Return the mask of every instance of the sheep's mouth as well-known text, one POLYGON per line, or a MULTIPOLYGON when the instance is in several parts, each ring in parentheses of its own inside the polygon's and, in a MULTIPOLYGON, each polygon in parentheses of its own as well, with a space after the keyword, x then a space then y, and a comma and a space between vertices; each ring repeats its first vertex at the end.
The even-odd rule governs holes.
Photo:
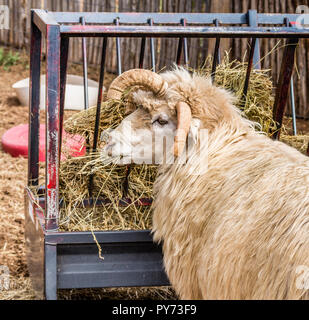
MULTIPOLYGON (((132 163, 132 157, 129 155, 120 155, 119 157, 119 161, 123 162, 127 162, 132 163)), ((127 164, 128 164, 128 163, 124 163, 127 164)))
POLYGON ((104 165, 108 165, 112 164, 117 165, 122 165, 133 164, 131 155, 122 155, 112 156, 105 154, 107 153, 102 152, 101 157, 101 159, 104 165))

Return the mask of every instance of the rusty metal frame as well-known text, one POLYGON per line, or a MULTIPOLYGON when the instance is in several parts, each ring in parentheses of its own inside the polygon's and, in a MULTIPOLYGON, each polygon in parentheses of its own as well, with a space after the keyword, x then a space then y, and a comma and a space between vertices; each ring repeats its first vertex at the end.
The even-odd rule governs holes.
MULTIPOLYGON (((250 38, 251 42, 247 73, 243 96, 245 101, 252 67, 259 67, 259 49, 258 38, 286 38, 288 44, 284 52, 274 109, 274 118, 281 125, 286 103, 293 69, 295 50, 300 38, 309 38, 309 29, 286 25, 286 21, 296 21, 299 14, 258 14, 254 9, 246 13, 234 14, 206 13, 142 13, 52 12, 36 9, 31 11, 30 95, 29 122, 28 185, 26 189, 26 231, 28 264, 33 281, 42 285, 36 285, 37 292, 49 299, 57 299, 57 287, 78 287, 78 281, 68 281, 73 277, 68 275, 65 286, 61 281, 62 277, 59 265, 63 252, 69 251, 72 257, 83 256, 83 250, 79 245, 94 245, 90 232, 78 233, 68 233, 58 232, 59 199, 59 159, 62 135, 65 88, 69 42, 69 37, 104 37, 103 47, 93 150, 96 149, 104 77, 107 37, 117 37, 118 74, 122 72, 119 37, 142 37, 139 67, 143 67, 146 39, 150 38, 150 43, 152 67, 155 71, 154 37, 169 37, 178 38, 179 42, 175 60, 179 65, 183 54, 184 64, 189 64, 187 38, 216 38, 215 57, 212 72, 214 77, 217 64, 220 60, 220 38, 250 38), (46 37, 46 55, 47 59, 46 74, 46 173, 44 199, 38 202, 42 205, 37 207, 32 189, 38 187, 39 166, 38 161, 39 133, 40 70, 41 62, 42 37, 46 37), (37 252, 37 268, 30 257, 37 252), (32 211, 32 219, 28 217, 32 211)), ((161 262, 160 248, 153 244, 149 231, 121 231, 114 233, 101 231, 95 233, 98 239, 106 245, 117 242, 119 246, 130 243, 134 246, 136 257, 146 258, 144 250, 139 256, 142 247, 153 248, 155 264, 150 258, 150 263, 142 266, 146 281, 142 281, 134 267, 130 263, 134 276, 130 278, 129 274, 124 273, 124 279, 129 276, 128 281, 118 281, 109 273, 116 285, 164 285, 168 284, 161 262), (143 241, 137 241, 142 233, 143 241)), ((104 286, 104 281, 84 276, 83 281, 83 287, 94 285, 104 286)), ((146 198, 141 204, 149 204, 146 198)), ((109 286, 113 286, 113 282, 105 282, 109 286)), ((92 178, 90 178, 89 185, 91 191, 92 178)), ((280 131, 273 135, 278 138, 280 131)), ((127 263, 123 259, 119 265, 127 263)), ((76 275, 82 277, 77 271, 76 275)))

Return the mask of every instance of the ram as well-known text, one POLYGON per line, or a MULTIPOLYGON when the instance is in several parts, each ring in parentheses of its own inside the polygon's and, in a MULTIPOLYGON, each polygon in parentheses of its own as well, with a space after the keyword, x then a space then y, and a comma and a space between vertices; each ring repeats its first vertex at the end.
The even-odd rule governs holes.
POLYGON ((153 232, 155 241, 163 243, 164 265, 171 284, 182 299, 309 299, 309 292, 306 287, 303 274, 299 273, 300 268, 309 268, 309 159, 298 151, 257 131, 254 123, 247 120, 235 106, 232 94, 212 84, 210 80, 180 68, 160 74, 138 69, 127 71, 113 81, 108 92, 108 99, 118 99, 129 90, 128 105, 138 107, 111 133, 103 151, 111 155, 122 156, 128 164, 134 156, 131 151, 138 152, 143 149, 150 159, 163 157, 152 144, 150 153, 143 143, 142 130, 156 136, 164 136, 175 139, 170 154, 176 160, 172 163, 162 163, 154 185, 153 222, 153 232), (207 131, 207 139, 198 139, 198 131, 207 131), (126 131, 128 120, 131 125, 131 135, 126 131), (190 147, 185 148, 188 135, 190 147))

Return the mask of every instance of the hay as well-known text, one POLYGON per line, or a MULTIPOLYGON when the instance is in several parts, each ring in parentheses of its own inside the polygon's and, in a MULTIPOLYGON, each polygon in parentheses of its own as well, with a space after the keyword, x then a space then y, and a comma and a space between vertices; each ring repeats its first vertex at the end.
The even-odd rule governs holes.
POLYGON ((151 228, 151 210, 149 206, 139 206, 139 198, 152 198, 152 187, 156 174, 157 170, 156 166, 144 165, 139 166, 135 165, 131 166, 128 178, 128 192, 127 197, 136 200, 127 206, 119 206, 118 201, 122 198, 124 190, 124 181, 126 176, 127 166, 104 165, 100 156, 96 155, 88 157, 71 158, 60 165, 60 196, 62 200, 62 205, 60 211, 60 219, 59 223, 61 231, 112 230, 130 230, 147 229, 151 228), (88 187, 89 183, 89 176, 93 174, 93 189, 92 189, 94 200, 101 198, 109 199, 110 203, 99 205, 95 205, 91 207, 85 207, 83 201, 89 197, 88 187))
POLYGON ((35 298, 35 293, 32 287, 30 278, 28 277, 20 276, 16 276, 14 277, 10 277, 10 285, 8 290, 4 289, 0 290, 0 300, 34 300, 35 298))
POLYGON ((58 292, 58 299, 63 300, 126 300, 124 299, 133 300, 173 300, 177 299, 177 296, 171 287, 135 287, 125 288, 121 288, 115 288, 93 289, 82 289, 60 290, 58 292))
POLYGON ((296 135, 296 136, 281 134, 280 137, 280 141, 281 141, 295 148, 304 154, 307 155, 307 151, 309 140, 309 135, 296 135))
MULTIPOLYGON (((79 134, 85 136, 85 137, 89 134, 91 140, 94 132, 96 113, 96 106, 95 106, 88 109, 75 114, 67 120, 66 120, 64 125, 66 132, 74 134, 79 134)), ((102 103, 99 130, 99 136, 104 129, 110 128, 115 128, 122 120, 125 116, 125 105, 120 101, 115 100, 111 100, 102 103)))
MULTIPOLYGON (((243 109, 245 116, 249 119, 258 123, 262 127, 257 129, 267 133, 269 135, 276 131, 277 127, 276 123, 273 119, 273 105, 274 101, 273 92, 273 86, 272 81, 269 75, 271 70, 265 69, 260 70, 256 69, 252 69, 250 76, 250 80, 247 94, 246 103, 243 109)), ((243 89, 245 81, 247 66, 247 62, 241 62, 236 60, 230 61, 227 51, 221 64, 217 65, 214 81, 216 85, 224 88, 234 93, 237 98, 236 106, 242 108, 244 103, 243 96, 243 89)), ((199 74, 207 76, 211 75, 212 61, 212 56, 207 58, 204 65, 201 69, 197 70, 199 74)))

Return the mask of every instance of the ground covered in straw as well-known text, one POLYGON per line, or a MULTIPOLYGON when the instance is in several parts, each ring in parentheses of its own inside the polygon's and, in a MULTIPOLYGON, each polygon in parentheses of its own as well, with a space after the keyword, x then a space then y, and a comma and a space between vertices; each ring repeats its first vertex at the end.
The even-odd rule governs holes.
MULTIPOLYGON (((13 158, 7 154, 0 147, 0 198, 1 202, 0 211, 0 266, 4 265, 8 267, 10 272, 10 289, 0 291, 0 299, 34 299, 34 292, 32 291, 26 264, 24 249, 24 208, 23 189, 26 183, 27 171, 27 160, 22 158, 13 158)), ((20 105, 11 86, 15 82, 28 76, 29 72, 27 63, 28 59, 23 53, 21 62, 7 71, 0 67, 0 136, 8 129, 18 124, 27 123, 28 119, 28 107, 20 105)), ((61 291, 59 297, 63 299, 111 299, 115 298, 130 299, 141 299, 145 298, 160 299, 165 299, 174 295, 168 288, 162 288, 155 293, 149 296, 149 291, 145 289, 129 288, 131 289, 93 290, 87 290, 61 291)), ((298 120, 297 124, 300 134, 309 134, 309 126, 308 121, 298 120)), ((90 77, 96 80, 98 75, 97 70, 92 69, 90 77)), ((81 74, 81 69, 78 65, 77 67, 72 68, 71 72, 77 74, 81 74)), ((114 76, 110 76, 105 84, 107 85, 114 76)), ((290 128, 290 121, 286 121, 286 126, 290 128)), ((140 228, 148 227, 148 225, 140 225, 140 228)), ((73 114, 68 112, 66 118, 73 114)), ((44 113, 40 114, 44 120, 44 113)))

